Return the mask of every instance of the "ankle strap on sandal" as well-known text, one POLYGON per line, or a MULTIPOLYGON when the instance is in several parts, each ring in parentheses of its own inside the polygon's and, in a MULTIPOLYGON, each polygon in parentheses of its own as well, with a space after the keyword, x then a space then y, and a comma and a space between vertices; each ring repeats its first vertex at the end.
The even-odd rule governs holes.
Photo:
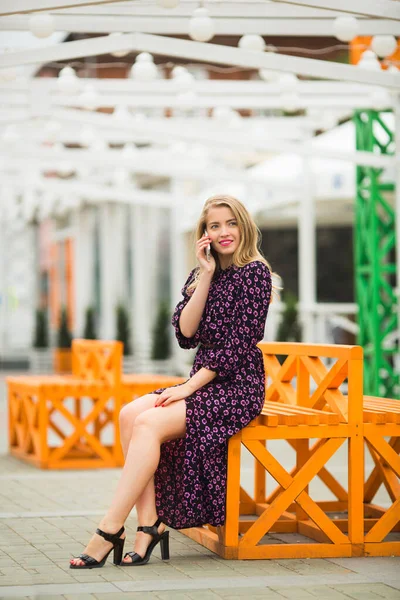
POLYGON ((153 536, 157 536, 159 535, 158 530, 158 526, 162 523, 161 519, 158 518, 156 522, 153 526, 139 526, 137 527, 137 531, 142 531, 153 536))
POLYGON ((120 530, 116 533, 112 534, 105 532, 98 528, 96 529, 96 533, 107 541, 114 544, 118 541, 120 537, 125 530, 124 526, 122 526, 120 530))

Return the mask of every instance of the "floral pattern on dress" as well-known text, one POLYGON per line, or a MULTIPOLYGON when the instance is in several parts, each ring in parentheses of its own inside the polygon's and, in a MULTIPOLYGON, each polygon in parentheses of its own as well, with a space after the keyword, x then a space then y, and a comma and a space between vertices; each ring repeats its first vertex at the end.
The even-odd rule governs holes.
MULTIPOLYGON (((197 332, 189 339, 180 332, 179 319, 184 308, 190 299, 187 289, 194 278, 196 269, 192 270, 182 290, 183 299, 176 306, 172 319, 177 341, 182 348, 189 349, 198 347, 190 377, 203 367, 217 372, 217 376, 210 382, 185 399, 186 407, 186 434, 184 438, 168 441, 162 444, 159 464, 155 473, 155 482, 157 514, 166 525, 176 529, 181 529, 209 524, 215 526, 224 525, 225 513, 228 439, 247 425, 261 413, 265 395, 265 375, 261 350, 255 345, 263 339, 272 288, 271 275, 267 266, 261 261, 254 261, 242 267, 231 266, 214 274, 197 332)), ((157 388, 153 393, 160 393, 166 388, 157 388)))

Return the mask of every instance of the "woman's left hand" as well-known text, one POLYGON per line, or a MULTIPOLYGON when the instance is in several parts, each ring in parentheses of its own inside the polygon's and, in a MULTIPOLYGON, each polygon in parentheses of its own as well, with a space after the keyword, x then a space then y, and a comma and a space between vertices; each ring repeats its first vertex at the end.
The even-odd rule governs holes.
POLYGON ((161 406, 165 406, 175 401, 181 400, 187 397, 193 393, 193 390, 185 383, 178 386, 173 387, 165 389, 161 394, 159 394, 155 402, 155 407, 161 406))

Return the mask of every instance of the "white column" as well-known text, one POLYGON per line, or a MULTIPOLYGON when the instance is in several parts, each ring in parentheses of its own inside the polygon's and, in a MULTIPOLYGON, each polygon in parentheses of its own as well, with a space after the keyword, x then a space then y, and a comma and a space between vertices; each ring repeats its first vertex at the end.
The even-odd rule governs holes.
POLYGON ((103 339, 115 339, 116 331, 116 316, 115 309, 118 302, 125 300, 124 294, 125 270, 125 252, 122 250, 124 242, 124 236, 125 232, 123 207, 117 204, 105 203, 100 206, 100 245, 101 315, 100 334, 103 339))
POLYGON ((81 207, 76 212, 74 216, 75 230, 75 258, 74 262, 75 278, 75 329, 74 334, 78 337, 82 337, 84 333, 86 309, 94 303, 94 292, 93 288, 94 276, 94 238, 95 214, 92 207, 81 207))
POLYGON ((19 219, 7 221, 7 230, 4 234, 4 285, 5 307, 3 339, 5 350, 26 351, 31 347, 34 329, 34 319, 36 304, 36 285, 35 242, 36 238, 34 226, 22 223, 19 219))
MULTIPOLYGON (((175 179, 172 184, 172 192, 174 199, 174 204, 171 208, 170 216, 171 254, 171 313, 177 304, 182 298, 181 291, 188 275, 187 256, 187 251, 185 237, 185 232, 179 227, 184 213, 184 200, 182 183, 175 179)), ((174 332, 171 326, 172 346, 173 350, 172 354, 175 366, 178 370, 185 364, 186 352, 180 348, 175 338, 174 332)))
POLYGON ((131 324, 133 332, 133 338, 134 354, 138 364, 140 365, 141 361, 147 359, 149 354, 150 342, 149 298, 148 283, 148 277, 150 266, 147 255, 148 248, 147 237, 149 234, 149 222, 146 207, 136 204, 131 207, 132 256, 133 284, 133 288, 131 318, 131 324))
POLYGON ((133 343, 135 359, 135 369, 139 371, 147 368, 146 364, 151 355, 152 333, 161 295, 160 272, 160 259, 163 246, 161 242, 161 235, 165 235, 163 229, 165 230, 165 211, 157 207, 132 205, 131 212, 132 250, 133 291, 131 317, 133 333, 133 343))
POLYGON ((147 271, 148 312, 149 325, 150 347, 152 342, 152 332, 160 300, 160 292, 159 288, 160 278, 160 253, 161 249, 162 221, 162 208, 155 206, 149 206, 145 208, 148 216, 147 247, 146 257, 147 271))
POLYGON ((303 163, 303 178, 304 184, 303 193, 299 204, 298 223, 298 261, 299 283, 299 315, 302 326, 302 342, 316 342, 313 324, 313 308, 316 302, 316 215, 315 202, 313 196, 313 188, 311 167, 309 158, 304 158, 303 163))

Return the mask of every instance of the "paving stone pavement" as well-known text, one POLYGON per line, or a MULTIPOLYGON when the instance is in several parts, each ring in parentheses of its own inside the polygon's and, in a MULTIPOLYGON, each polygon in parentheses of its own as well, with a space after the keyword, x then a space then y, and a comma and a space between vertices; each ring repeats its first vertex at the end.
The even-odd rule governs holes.
MULTIPOLYGON (((41 471, 2 453, 6 450, 6 419, 0 418, 0 598, 95 600, 146 599, 169 600, 244 600, 262 598, 266 600, 301 599, 340 600, 400 600, 400 559, 392 557, 377 558, 296 559, 241 561, 224 560, 177 531, 170 530, 170 561, 162 561, 158 547, 145 567, 128 569, 114 566, 110 559, 102 569, 81 571, 69 570, 69 557, 80 553, 96 527, 114 491, 119 475, 119 469, 105 469, 93 471, 41 471)), ((136 516, 133 510, 127 522, 128 550, 133 540, 136 527, 136 516)), ((0 416, 6 416, 4 388, 2 393, 0 380, 0 416)))

